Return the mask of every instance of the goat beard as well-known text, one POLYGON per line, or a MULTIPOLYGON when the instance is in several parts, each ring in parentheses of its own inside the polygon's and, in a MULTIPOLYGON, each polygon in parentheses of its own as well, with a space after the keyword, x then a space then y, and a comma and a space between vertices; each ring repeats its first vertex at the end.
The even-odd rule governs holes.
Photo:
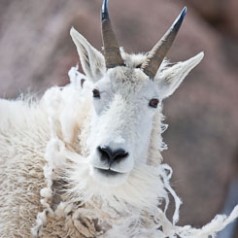
MULTIPOLYGON (((161 233, 161 237, 174 237, 175 234, 181 237, 207 237, 212 236, 238 217, 238 207, 237 205, 229 216, 217 216, 209 223, 200 229, 193 228, 189 226, 180 227, 175 224, 179 219, 179 208, 182 203, 170 185, 170 179, 172 176, 172 170, 167 164, 160 164, 157 166, 153 166, 142 164, 135 167, 128 177, 127 181, 119 186, 113 187, 103 186, 90 175, 90 166, 85 157, 83 160, 65 160, 64 166, 54 169, 51 178, 51 187, 53 191, 53 196, 56 194, 61 195, 57 205, 53 207, 55 216, 64 217, 71 212, 78 214, 82 217, 91 221, 93 227, 98 226, 101 232, 105 234, 104 238, 115 237, 135 237, 139 234, 143 237, 157 237, 158 233, 161 233), (166 213, 169 203, 168 193, 175 199, 175 209, 172 222, 167 219, 166 213), (162 210, 161 206, 163 201, 165 202, 162 210), (58 183, 60 190, 56 191, 58 183), (98 223, 95 226, 94 222, 98 223)), ((38 230, 41 226, 41 221, 35 225, 38 230)), ((57 201, 53 197, 52 202, 57 201)), ((51 177, 46 177, 47 181, 51 177)), ((42 190, 40 195, 44 195, 42 190)))
POLYGON ((145 164, 137 166, 131 171, 126 181, 120 185, 116 186, 107 186, 94 179, 90 174, 90 167, 88 163, 79 163, 70 165, 64 176, 69 186, 67 190, 72 202, 79 200, 84 203, 88 203, 98 201, 102 207, 107 204, 105 207, 111 207, 121 213, 128 212, 128 207, 136 208, 141 211, 154 210, 159 206, 164 199, 167 200, 168 196, 161 177, 161 166, 153 167, 145 164))

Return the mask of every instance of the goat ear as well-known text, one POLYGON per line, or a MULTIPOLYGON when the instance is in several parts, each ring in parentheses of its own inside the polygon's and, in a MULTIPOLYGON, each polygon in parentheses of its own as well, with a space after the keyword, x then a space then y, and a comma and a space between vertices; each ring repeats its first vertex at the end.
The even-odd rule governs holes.
POLYGON ((166 98, 173 94, 176 89, 177 89, 184 79, 193 68, 198 65, 203 58, 205 53, 201 52, 200 53, 193 57, 183 62, 179 62, 174 64, 171 66, 165 66, 165 68, 160 72, 158 72, 154 80, 158 83, 159 89, 159 94, 161 98, 162 99, 166 98))
POLYGON ((87 77, 93 81, 96 81, 102 77, 106 70, 104 56, 89 43, 80 33, 73 28, 71 28, 70 34, 74 43, 75 43, 80 59, 83 70, 87 77))

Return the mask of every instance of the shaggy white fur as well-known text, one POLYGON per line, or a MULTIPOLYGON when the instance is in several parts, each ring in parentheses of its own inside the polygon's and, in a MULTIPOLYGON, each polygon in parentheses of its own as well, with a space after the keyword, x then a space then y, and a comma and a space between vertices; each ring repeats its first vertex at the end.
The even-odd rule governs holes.
MULTIPOLYGON (((238 205, 229 216, 216 216, 211 222, 200 229, 196 229, 189 226, 180 227, 176 225, 179 219, 179 209, 182 202, 170 185, 172 170, 168 165, 162 163, 161 151, 167 147, 162 140, 161 134, 168 127, 162 123, 161 103, 156 111, 148 107, 147 96, 141 89, 151 94, 158 82, 161 100, 172 94, 192 68, 196 66, 203 57, 202 53, 184 62, 177 63, 171 70, 165 61, 153 82, 139 69, 133 69, 144 60, 144 55, 130 56, 122 52, 123 57, 127 66, 108 71, 101 84, 97 85, 109 94, 119 86, 119 93, 115 95, 115 104, 108 106, 104 110, 97 102, 93 101, 91 94, 93 81, 87 80, 92 75, 96 77, 97 67, 90 73, 88 54, 96 65, 101 67, 100 76, 105 66, 102 55, 92 48, 84 38, 73 30, 72 34, 88 72, 87 76, 78 72, 76 67, 69 71, 70 84, 62 88, 54 87, 46 91, 41 100, 31 102, 24 100, 12 101, 0 100, 0 238, 18 237, 71 238, 90 238, 94 237, 113 238, 179 237, 186 238, 214 237, 216 233, 238 217, 238 205), (101 125, 114 132, 117 137, 117 143, 124 143, 127 133, 123 138, 118 136, 118 127, 105 123, 107 110, 118 115, 111 124, 123 125, 126 132, 132 134, 129 141, 143 142, 143 146, 135 143, 134 157, 129 157, 114 169, 126 169, 125 164, 132 166, 131 170, 121 175, 95 177, 94 165, 98 163, 104 169, 102 162, 90 157, 93 149, 89 146, 99 139, 93 136, 98 135, 106 141, 104 134, 94 128, 96 121, 101 119, 101 125), (118 102, 131 109, 126 116, 131 127, 139 129, 134 121, 142 106, 146 108, 148 116, 140 124, 143 130, 142 137, 136 130, 133 134, 118 109, 126 110, 118 102), (173 198, 175 205, 174 213, 171 222, 167 217, 167 210, 171 202, 169 197, 173 198), (134 102, 139 105, 133 106, 131 94, 138 98, 134 102), (138 150, 148 154, 139 159, 138 150), (101 116, 96 115, 95 106, 101 116), (115 176, 122 176, 118 179, 113 180, 115 176), (98 119, 92 122, 92 117, 98 119), (147 148, 143 151, 139 147, 147 148), (105 86, 111 89, 106 91, 105 86), (93 127, 96 132, 92 133, 93 127)), ((144 112, 140 113, 139 122, 143 116, 144 112)))
MULTIPOLYGON (((144 165, 135 169, 130 176, 126 183, 115 188, 104 186, 99 182, 94 180, 89 176, 90 172, 90 167, 83 157, 76 153, 66 149, 65 145, 57 138, 52 138, 48 144, 45 157, 48 162, 49 167, 45 167, 47 172, 51 167, 51 173, 45 173, 47 188, 41 190, 44 198, 51 197, 52 180, 57 179, 57 175, 53 179, 52 171, 59 176, 71 186, 67 188, 66 200, 60 202, 54 212, 46 201, 45 205, 45 209, 38 218, 35 229, 47 229, 42 227, 42 223, 47 224, 46 211, 53 216, 65 217, 69 213, 73 213, 72 218, 81 221, 76 226, 83 237, 138 237, 188 237, 213 237, 215 233, 221 230, 238 216, 238 205, 233 211, 230 216, 216 216, 213 221, 200 229, 196 229, 189 226, 179 227, 176 224, 179 219, 179 209, 182 202, 171 187, 169 182, 172 175, 172 170, 167 164, 161 164, 154 166, 144 165), (168 192, 174 197, 175 209, 172 223, 167 219, 166 212, 169 205, 168 192), (57 160, 62 163, 59 167, 57 160), (162 202, 166 202, 161 209, 162 202), (66 173, 62 168, 68 169, 66 173), (80 201, 79 205, 74 205, 80 201)), ((50 117, 49 120, 51 121, 62 117, 50 117)), ((78 79, 71 76, 71 83, 78 79)), ((49 107, 51 111, 57 111, 55 107, 49 107)), ((57 130, 52 134, 57 136, 57 130)), ((53 124, 57 124, 56 120, 53 124)), ((55 115, 55 112, 50 115, 55 115)), ((60 125, 63 125, 63 120, 60 125)), ((52 132, 55 129, 51 128, 52 132)))

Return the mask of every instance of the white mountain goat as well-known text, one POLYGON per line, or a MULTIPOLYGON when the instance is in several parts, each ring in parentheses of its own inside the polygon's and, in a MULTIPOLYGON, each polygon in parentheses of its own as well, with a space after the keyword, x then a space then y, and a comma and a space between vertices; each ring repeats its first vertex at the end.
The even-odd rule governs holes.
POLYGON ((104 237, 116 238, 201 237, 212 237, 238 216, 238 207, 228 216, 217 216, 212 222, 200 229, 196 229, 189 226, 178 226, 180 200, 169 183, 173 170, 167 165, 162 163, 161 151, 165 148, 161 134, 167 127, 162 123, 163 117, 161 111, 162 101, 174 92, 186 76, 203 59, 203 52, 186 61, 170 64, 164 59, 183 21, 186 12, 185 8, 159 42, 146 54, 130 55, 119 49, 116 39, 113 33, 108 13, 108 2, 104 0, 102 11, 102 32, 104 48, 104 55, 91 46, 89 42, 73 28, 70 32, 79 54, 85 75, 80 74, 75 67, 69 73, 71 83, 63 88, 55 87, 48 90, 40 100, 18 100, 14 101, 0 100, 0 238, 22 237, 67 238, 104 237), (166 212, 169 205, 169 193, 174 200, 175 206, 174 215, 171 222, 167 219, 166 212))

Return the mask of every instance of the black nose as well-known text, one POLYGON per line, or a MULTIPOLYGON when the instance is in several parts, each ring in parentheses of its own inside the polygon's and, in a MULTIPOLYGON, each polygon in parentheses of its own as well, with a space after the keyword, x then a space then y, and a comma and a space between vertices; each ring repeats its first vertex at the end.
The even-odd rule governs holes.
POLYGON ((126 151, 120 148, 114 150, 107 146, 101 147, 100 145, 98 148, 98 151, 101 157, 100 157, 102 161, 107 161, 109 164, 110 165, 115 162, 119 162, 118 163, 124 159, 129 155, 126 151))

